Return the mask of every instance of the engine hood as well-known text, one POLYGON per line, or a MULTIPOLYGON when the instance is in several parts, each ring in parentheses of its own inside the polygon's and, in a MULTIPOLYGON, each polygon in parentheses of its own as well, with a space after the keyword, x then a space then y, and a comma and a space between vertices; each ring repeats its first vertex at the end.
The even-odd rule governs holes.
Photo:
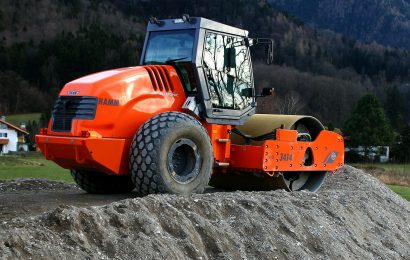
MULTIPOLYGON (((167 111, 179 111, 186 98, 181 82, 177 73, 172 66, 165 65, 163 66, 140 66, 123 68, 104 71, 79 78, 66 84, 60 92, 60 99, 64 99, 66 103, 70 98, 87 97, 96 99, 96 108, 95 118, 91 120, 82 120, 78 118, 72 118, 71 128, 70 132, 54 130, 54 135, 71 135, 76 136, 80 135, 82 130, 91 131, 95 131, 103 137, 128 138, 132 138, 139 126, 149 118, 159 113, 167 111)), ((52 124, 58 113, 53 112, 52 124)), ((54 110, 56 110, 58 102, 57 102, 54 110)))

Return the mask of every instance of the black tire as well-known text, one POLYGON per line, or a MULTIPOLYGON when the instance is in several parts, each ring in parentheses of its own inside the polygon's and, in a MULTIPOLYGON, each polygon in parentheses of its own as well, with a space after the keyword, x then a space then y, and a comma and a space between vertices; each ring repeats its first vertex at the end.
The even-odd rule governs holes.
POLYGON ((135 135, 130 150, 130 172, 137 191, 140 195, 144 195, 156 193, 168 193, 179 194, 202 193, 209 182, 212 170, 213 162, 213 155, 211 142, 206 129, 194 118, 186 114, 175 112, 166 112, 157 115, 147 121, 143 124, 135 135))
POLYGON ((128 193, 132 191, 135 187, 131 179, 131 175, 109 175, 101 172, 89 171, 75 170, 71 170, 71 174, 77 184, 80 188, 84 190, 88 193, 97 194, 119 194, 128 193))

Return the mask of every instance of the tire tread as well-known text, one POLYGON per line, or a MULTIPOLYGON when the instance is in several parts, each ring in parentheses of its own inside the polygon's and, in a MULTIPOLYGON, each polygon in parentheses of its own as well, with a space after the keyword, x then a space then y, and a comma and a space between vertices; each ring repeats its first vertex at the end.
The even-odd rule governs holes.
POLYGON ((120 175, 118 176, 114 175, 110 175, 100 172, 91 171, 71 170, 71 174, 74 180, 80 188, 84 190, 89 193, 96 194, 114 194, 127 193, 132 191, 135 187, 131 179, 131 175, 120 175))
MULTIPOLYGON (((158 152, 161 148, 161 144, 160 137, 166 135, 168 130, 182 125, 193 126, 206 133, 207 131, 200 122, 190 115, 178 112, 165 112, 155 116, 146 121, 140 128, 135 135, 131 144, 130 155, 130 168, 132 177, 138 193, 143 196, 150 194, 163 193, 170 192, 163 180, 161 175, 157 172, 158 168, 155 160, 158 156, 158 152)), ((203 187, 198 187, 191 192, 195 193, 203 193, 205 186, 203 187)), ((212 145, 207 133, 210 150, 210 154, 212 155, 212 145)), ((210 173, 207 182, 208 184, 211 177, 210 173)))

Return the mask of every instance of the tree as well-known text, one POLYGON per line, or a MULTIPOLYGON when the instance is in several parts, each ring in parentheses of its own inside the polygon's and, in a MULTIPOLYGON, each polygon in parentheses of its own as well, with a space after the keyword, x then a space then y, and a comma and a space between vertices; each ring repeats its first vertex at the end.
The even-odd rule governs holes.
POLYGON ((44 128, 48 126, 49 121, 51 117, 52 112, 50 108, 43 110, 41 114, 39 125, 39 127, 40 127, 44 128))
POLYGON ((405 119, 408 125, 409 123, 410 125, 410 84, 408 85, 406 86, 408 86, 408 90, 406 95, 405 98, 405 119))
POLYGON ((280 114, 285 114, 294 115, 298 113, 302 110, 305 105, 302 100, 300 96, 297 92, 293 91, 289 91, 285 96, 281 102, 277 102, 280 104, 279 111, 280 114))
POLYGON ((386 145, 392 141, 393 136, 393 132, 388 122, 381 104, 379 100, 375 96, 368 94, 361 98, 352 113, 350 117, 346 122, 343 130, 346 135, 350 136, 351 141, 348 146, 363 146, 365 149, 365 156, 367 156, 368 148, 371 146, 386 145))
POLYGON ((406 125, 397 137, 393 145, 391 153, 393 160, 396 162, 406 163, 410 161, 410 126, 406 125))
POLYGON ((0 11, 0 32, 4 30, 3 19, 3 14, 1 10, 0 11))
POLYGON ((16 73, 11 71, 6 71, 4 72, 0 71, 0 114, 12 114, 26 112, 40 112, 45 108, 47 103, 45 94, 36 88, 32 87, 29 83, 16 73))
POLYGON ((32 121, 28 121, 27 125, 26 123, 26 128, 29 133, 29 135, 25 136, 26 142, 29 143, 30 150, 34 150, 33 147, 35 144, 35 135, 39 133, 39 127, 36 121, 34 120, 32 121))
POLYGON ((391 126, 396 130, 403 128, 405 124, 405 100, 403 96, 400 92, 397 87, 393 86, 395 87, 391 87, 386 90, 386 96, 385 108, 386 114, 389 119, 391 126))

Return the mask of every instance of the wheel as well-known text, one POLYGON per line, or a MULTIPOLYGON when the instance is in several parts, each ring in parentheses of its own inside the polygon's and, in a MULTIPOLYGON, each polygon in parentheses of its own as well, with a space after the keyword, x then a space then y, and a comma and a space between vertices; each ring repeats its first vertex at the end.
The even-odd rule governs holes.
POLYGON ((135 135, 130 150, 130 172, 137 191, 141 195, 145 195, 153 193, 171 193, 178 194, 199 193, 203 192, 209 181, 211 175, 213 163, 213 155, 211 142, 207 130, 194 118, 188 115, 177 112, 166 112, 157 115, 147 121, 143 124, 135 135))
MULTIPOLYGON (((327 174, 327 171, 303 171, 301 172, 284 172, 282 177, 287 186, 290 191, 294 191, 307 190, 312 192, 316 192, 320 187, 323 183, 327 174)), ((312 137, 312 133, 306 125, 301 122, 296 122, 292 128, 298 131, 298 141, 311 141, 312 137)), ((306 151, 303 162, 306 166, 312 165, 313 161, 313 154, 310 148, 306 151)))
POLYGON ((135 187, 131 179, 131 175, 110 175, 100 172, 91 171, 75 170, 71 170, 71 174, 78 186, 82 189, 89 193, 96 194, 114 194, 127 193, 132 191, 135 187))
POLYGON ((283 173, 283 178, 290 191, 296 191, 305 190, 313 192, 315 192, 320 188, 324 181, 327 174, 327 172, 325 171, 311 171, 307 172, 287 172, 283 173))

